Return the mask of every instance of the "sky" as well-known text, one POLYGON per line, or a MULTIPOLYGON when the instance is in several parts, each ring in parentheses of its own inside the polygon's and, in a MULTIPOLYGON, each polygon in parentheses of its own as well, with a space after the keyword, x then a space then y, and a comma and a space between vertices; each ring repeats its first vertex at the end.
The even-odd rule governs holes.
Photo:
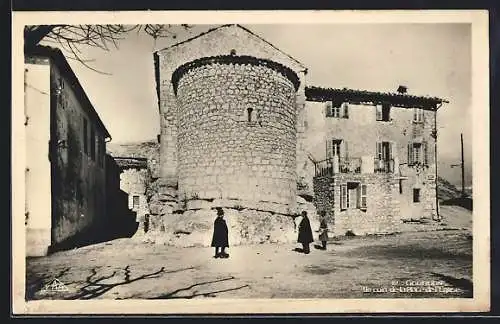
MULTIPOLYGON (((461 184, 461 168, 451 168, 450 164, 460 164, 460 133, 464 135, 465 174, 465 186, 471 186, 472 172, 471 78, 471 24, 432 23, 420 24, 397 24, 243 25, 301 62, 308 67, 307 85, 389 92, 394 92, 400 84, 408 86, 408 94, 435 96, 449 100, 438 112, 438 148, 439 174, 457 186, 461 184)), ((155 41, 147 35, 132 33, 119 42, 119 48, 106 51, 96 48, 81 48, 83 57, 95 60, 89 63, 93 67, 110 75, 96 73, 74 60, 69 61, 93 105, 111 134, 113 143, 121 143, 154 140, 159 132, 159 115, 154 76, 153 52, 205 31, 214 25, 195 25, 187 32, 176 26, 177 38, 159 39, 155 41)))

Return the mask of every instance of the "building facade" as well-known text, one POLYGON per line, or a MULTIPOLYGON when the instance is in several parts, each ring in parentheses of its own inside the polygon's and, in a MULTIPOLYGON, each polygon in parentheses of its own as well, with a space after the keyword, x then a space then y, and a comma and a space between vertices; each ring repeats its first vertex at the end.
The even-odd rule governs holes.
POLYGON ((106 165, 105 161, 106 143, 111 137, 95 110, 61 51, 57 49, 39 46, 25 51, 25 123, 26 145, 26 168, 25 172, 26 190, 25 204, 26 208, 26 255, 45 255, 50 247, 61 246, 94 227, 98 228, 106 219, 106 165))
POLYGON ((315 162, 314 190, 317 209, 325 211, 336 234, 342 235, 349 231, 355 234, 389 233, 397 231, 402 219, 438 219, 437 187, 437 145, 436 120, 437 110, 443 103, 443 99, 412 96, 404 93, 382 93, 341 89, 330 89, 314 87, 307 87, 306 92, 308 109, 322 110, 325 118, 324 147, 323 160, 315 162))
POLYGON ((151 175, 148 166, 148 162, 146 158, 132 157, 114 157, 115 160, 120 170, 120 189, 127 194, 127 203, 128 209, 132 211, 135 215, 135 220, 139 225, 139 231, 147 231, 149 217, 150 213, 146 194, 148 185, 151 181, 151 175))
POLYGON ((296 165, 303 157, 297 149, 297 139, 302 136, 301 120, 305 103, 304 90, 305 67, 299 62, 248 30, 238 25, 224 25, 165 49, 159 51, 154 54, 160 114, 160 178, 166 183, 172 197, 176 197, 178 204, 172 204, 172 211, 177 208, 184 210, 197 209, 202 205, 208 208, 218 205, 238 206, 284 214, 292 214, 296 206, 296 165))
POLYGON ((326 212, 336 234, 345 234, 348 230, 358 234, 393 232, 402 218, 437 218, 436 189, 436 109, 445 101, 438 98, 417 97, 403 93, 389 94, 343 89, 330 89, 308 86, 306 82, 307 67, 242 26, 224 25, 155 53, 154 57, 161 130, 160 138, 160 177, 172 202, 167 214, 213 207, 236 207, 293 216, 297 211, 297 196, 313 198, 317 209, 326 212), (323 150, 312 155, 307 137, 311 127, 307 125, 308 114, 323 113, 324 133, 320 139, 323 150))

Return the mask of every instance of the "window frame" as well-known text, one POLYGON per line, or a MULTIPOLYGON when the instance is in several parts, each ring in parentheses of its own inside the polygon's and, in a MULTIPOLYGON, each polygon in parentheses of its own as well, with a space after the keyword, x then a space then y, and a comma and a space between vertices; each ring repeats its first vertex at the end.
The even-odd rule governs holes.
POLYGON ((391 110, 392 106, 388 103, 383 103, 381 104, 377 104, 375 105, 376 113, 376 121, 388 122, 392 121, 391 114, 391 110))
POLYGON ((132 198, 132 209, 139 209, 140 207, 140 196, 138 195, 133 195, 132 198), (137 205, 136 202, 136 198, 137 200, 137 205))
POLYGON ((424 121, 424 109, 422 108, 412 108, 414 109, 413 114, 413 122, 416 123, 423 123, 424 121))

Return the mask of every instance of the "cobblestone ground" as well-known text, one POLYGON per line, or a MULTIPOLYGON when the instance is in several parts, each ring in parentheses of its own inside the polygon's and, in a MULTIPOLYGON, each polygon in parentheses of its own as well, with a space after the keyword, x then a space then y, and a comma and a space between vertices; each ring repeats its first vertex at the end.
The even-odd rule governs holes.
POLYGON ((54 254, 44 257, 27 259, 26 299, 125 299, 216 298, 297 298, 424 297, 472 297, 472 240, 469 230, 443 230, 439 231, 405 233, 386 236, 356 237, 330 242, 326 251, 313 247, 309 256, 293 250, 298 246, 264 244, 260 245, 231 247, 228 251, 231 256, 227 259, 213 259, 213 250, 208 248, 177 248, 163 245, 145 244, 133 239, 121 239, 54 254), (67 291, 44 291, 44 287, 56 279, 66 286, 67 291))

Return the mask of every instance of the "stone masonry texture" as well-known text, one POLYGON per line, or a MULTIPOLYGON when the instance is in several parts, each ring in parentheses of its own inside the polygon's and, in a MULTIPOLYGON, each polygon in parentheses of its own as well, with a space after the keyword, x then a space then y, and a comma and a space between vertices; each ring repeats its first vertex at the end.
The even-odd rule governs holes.
POLYGON ((284 213, 295 208, 296 195, 296 131, 295 88, 291 81, 281 74, 265 66, 246 64, 209 64, 191 70, 180 79, 177 92, 179 125, 177 137, 179 194, 181 200, 233 199, 240 200, 242 205, 247 201, 254 202, 275 203, 276 207, 270 210, 284 213))

